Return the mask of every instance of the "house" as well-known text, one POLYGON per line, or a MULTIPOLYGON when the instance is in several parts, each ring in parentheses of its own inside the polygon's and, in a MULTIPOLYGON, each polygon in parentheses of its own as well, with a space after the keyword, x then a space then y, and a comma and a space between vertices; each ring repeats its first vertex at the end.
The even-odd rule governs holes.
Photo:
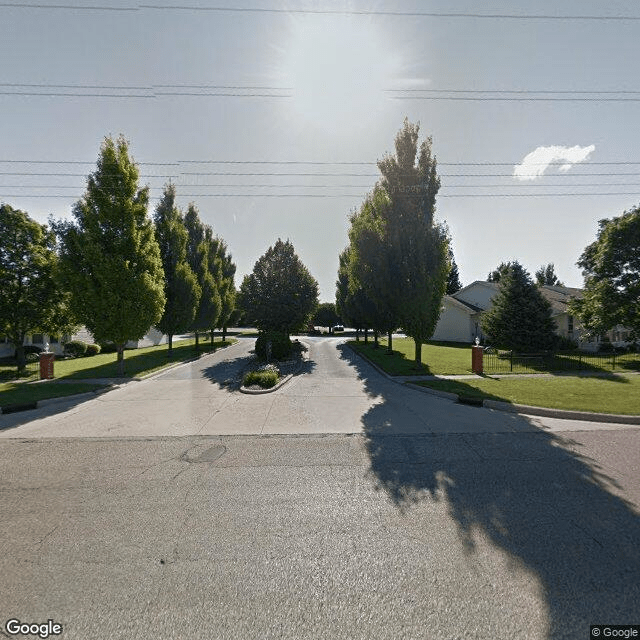
MULTIPOLYGON (((498 293, 499 283, 480 281, 475 281, 452 295, 446 295, 443 299, 442 311, 432 338, 432 340, 472 343, 477 336, 483 345, 487 340, 481 329, 480 317, 483 312, 491 308, 493 297, 498 293)), ((542 294, 550 303, 557 334, 566 338, 576 341, 581 349, 593 351, 597 350, 601 341, 600 336, 590 339, 583 335, 583 331, 576 318, 569 312, 568 303, 572 298, 581 297, 582 289, 560 286, 541 286, 540 290, 542 294)), ((627 344, 628 332, 622 327, 617 327, 605 335, 603 340, 612 342, 616 346, 627 344)))
MULTIPOLYGON (((93 337, 87 329, 83 327, 71 336, 58 337, 45 334, 32 334, 25 337, 24 345, 33 345, 44 349, 46 343, 49 345, 49 350, 57 355, 63 355, 64 343, 74 340, 79 340, 90 344, 94 342, 93 337)), ((128 342, 126 346, 128 349, 157 345, 166 342, 166 337, 152 326, 141 340, 128 342)), ((5 357, 13 357, 15 349, 13 345, 6 336, 0 336, 0 358, 5 357)))

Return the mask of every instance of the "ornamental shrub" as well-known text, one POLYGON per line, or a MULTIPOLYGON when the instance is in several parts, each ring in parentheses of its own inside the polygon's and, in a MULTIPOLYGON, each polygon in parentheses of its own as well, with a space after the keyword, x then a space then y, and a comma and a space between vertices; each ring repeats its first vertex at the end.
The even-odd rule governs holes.
POLYGON ((271 342, 271 359, 280 360, 286 359, 291 355, 292 347, 292 342, 287 334, 278 332, 261 332, 256 340, 255 351, 256 355, 263 360, 267 360, 267 343, 271 342))
POLYGON ((87 351, 88 344, 84 342, 79 340, 74 340, 76 341, 71 341, 65 344, 64 349, 64 354, 74 357, 81 357, 85 355, 87 351))
POLYGON ((102 353, 115 353, 117 350, 115 343, 111 342, 104 342, 99 344, 101 352, 102 353))
POLYGON ((278 382, 278 372, 271 370, 263 370, 261 371, 251 371, 244 376, 243 383, 244 386, 258 385, 263 388, 271 388, 278 382))
POLYGON ((96 344, 89 344, 87 345, 86 354, 84 354, 88 357, 97 355, 101 352, 101 348, 100 345, 96 344))

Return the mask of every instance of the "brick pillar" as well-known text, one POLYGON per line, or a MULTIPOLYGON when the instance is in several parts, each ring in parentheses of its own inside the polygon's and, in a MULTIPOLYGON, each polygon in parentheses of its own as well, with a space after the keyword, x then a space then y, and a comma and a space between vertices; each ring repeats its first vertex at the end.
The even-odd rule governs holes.
POLYGON ((50 352, 40 352, 40 379, 54 379, 54 366, 55 354, 50 352))
POLYGON ((483 347, 479 346, 472 346, 472 372, 476 374, 483 374, 483 347))

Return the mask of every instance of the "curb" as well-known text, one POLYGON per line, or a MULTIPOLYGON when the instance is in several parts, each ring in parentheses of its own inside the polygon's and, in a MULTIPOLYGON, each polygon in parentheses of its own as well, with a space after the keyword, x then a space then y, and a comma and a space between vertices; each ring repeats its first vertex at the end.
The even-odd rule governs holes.
MULTIPOLYGON (((148 380, 172 370, 192 363, 208 355, 215 355, 219 350, 233 346, 237 342, 223 347, 217 348, 215 352, 208 352, 204 353, 185 361, 173 364, 141 377, 132 377, 122 382, 105 384, 103 388, 92 391, 40 400, 34 403, 25 403, 23 408, 9 410, 6 415, 20 411, 33 410, 43 408, 47 406, 63 402, 72 399, 90 399, 96 396, 127 384, 130 382, 140 382, 148 380)), ((73 382, 82 382, 82 379, 74 379, 73 382)), ((4 413, 2 407, 0 407, 0 416, 4 413)))
POLYGON ((25 403, 19 408, 12 409, 10 404, 4 410, 0 406, 0 415, 4 414, 7 415, 23 411, 40 409, 52 405, 58 404, 70 400, 75 400, 90 399, 107 392, 113 389, 116 385, 105 385, 103 388, 81 393, 40 400, 32 403, 25 403), (6 409, 10 409, 12 410, 6 411, 6 409))
POLYGON ((293 373, 289 374, 271 388, 263 389, 252 389, 245 387, 241 384, 239 391, 242 393, 250 395, 260 395, 274 392, 281 388, 285 384, 295 375, 300 371, 303 361, 309 359, 304 355, 308 353, 309 345, 302 341, 298 341, 307 348, 306 352, 301 352, 301 359, 296 369, 293 373))
MULTIPOLYGON (((567 410, 516 404, 486 399, 477 405, 484 408, 514 413, 573 420, 595 422, 640 425, 640 416, 636 415, 593 413, 583 411, 567 410)), ((457 403, 470 404, 462 401, 458 394, 433 389, 408 382, 404 383, 382 370, 379 366, 372 362, 366 356, 353 349, 348 343, 344 343, 350 349, 388 379, 409 388, 425 393, 447 399, 457 403)))

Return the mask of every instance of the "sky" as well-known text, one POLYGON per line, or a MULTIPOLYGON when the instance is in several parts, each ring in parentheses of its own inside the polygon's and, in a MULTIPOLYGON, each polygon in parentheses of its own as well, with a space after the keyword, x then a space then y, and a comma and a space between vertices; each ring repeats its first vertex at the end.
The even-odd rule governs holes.
POLYGON ((174 0, 144 5, 131 0, 33 0, 0 4, 0 200, 40 221, 70 217, 73 205, 83 194, 105 136, 124 134, 151 194, 150 216, 167 181, 176 185, 179 207, 195 202, 203 221, 225 240, 237 266, 236 285, 277 238, 290 239, 301 259, 319 283, 321 301, 334 301, 339 252, 348 244, 349 217, 380 177, 375 162, 394 150, 394 139, 405 118, 420 123, 420 140, 431 135, 441 181, 436 217, 447 224, 463 286, 482 279, 502 261, 519 260, 531 273, 550 261, 566 286, 582 287, 582 275, 576 263, 585 247, 595 240, 599 219, 615 217, 640 204, 640 38, 640 10, 637 1, 543 0, 533 3, 520 0, 403 2, 390 1, 174 0))

